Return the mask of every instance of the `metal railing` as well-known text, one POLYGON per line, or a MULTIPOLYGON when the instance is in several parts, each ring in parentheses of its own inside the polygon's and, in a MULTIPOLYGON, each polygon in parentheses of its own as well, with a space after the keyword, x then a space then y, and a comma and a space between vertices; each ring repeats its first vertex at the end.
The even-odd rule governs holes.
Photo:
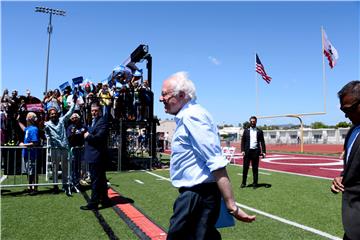
POLYGON ((29 186, 35 186, 56 185, 62 183, 50 182, 49 180, 47 170, 48 160, 47 147, 34 147, 12 146, 1 146, 1 163, 0 188, 8 187, 29 186))
POLYGON ((39 147, 9 146, 1 146, 1 165, 0 188, 28 186, 49 186, 67 184, 77 181, 88 171, 88 167, 83 158, 83 148, 72 148, 69 150, 61 148, 39 147))

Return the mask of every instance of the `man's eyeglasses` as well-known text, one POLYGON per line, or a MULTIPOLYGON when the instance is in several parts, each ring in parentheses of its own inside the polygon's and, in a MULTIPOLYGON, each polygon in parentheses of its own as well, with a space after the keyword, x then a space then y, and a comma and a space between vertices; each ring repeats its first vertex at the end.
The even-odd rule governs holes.
POLYGON ((167 100, 168 100, 175 96, 173 93, 174 93, 174 91, 171 91, 167 92, 162 92, 161 94, 162 100, 160 101, 162 101, 167 97, 166 101, 167 100))
POLYGON ((356 101, 355 103, 348 107, 340 107, 341 111, 342 111, 347 114, 350 113, 354 112, 360 103, 360 100, 356 101))
POLYGON ((170 92, 161 92, 161 96, 164 97, 165 97, 170 94, 174 92, 172 91, 168 91, 170 92))

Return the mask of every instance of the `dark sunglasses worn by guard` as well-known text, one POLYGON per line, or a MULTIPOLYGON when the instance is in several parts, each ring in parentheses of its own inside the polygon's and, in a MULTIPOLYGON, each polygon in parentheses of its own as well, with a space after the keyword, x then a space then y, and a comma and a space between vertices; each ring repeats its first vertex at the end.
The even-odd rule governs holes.
POLYGON ((357 106, 360 104, 360 100, 356 101, 355 103, 348 107, 340 107, 341 111, 342 111, 347 114, 350 113, 351 113, 356 110, 357 106))

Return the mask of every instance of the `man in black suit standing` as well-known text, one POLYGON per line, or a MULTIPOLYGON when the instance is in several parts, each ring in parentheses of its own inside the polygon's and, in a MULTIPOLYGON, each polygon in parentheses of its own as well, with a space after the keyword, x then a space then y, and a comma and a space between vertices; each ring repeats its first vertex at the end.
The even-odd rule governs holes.
POLYGON ((94 102, 91 106, 92 123, 87 132, 84 133, 85 143, 85 153, 84 157, 89 165, 90 174, 91 178, 91 190, 92 188, 91 198, 88 205, 79 207, 83 210, 92 210, 97 209, 100 203, 103 207, 111 206, 111 201, 108 197, 107 190, 107 182, 105 170, 107 158, 107 148, 108 128, 108 124, 106 119, 102 116, 100 104, 94 102))
POLYGON ((342 88, 338 93, 341 105, 340 109, 345 113, 345 117, 349 118, 353 125, 349 131, 345 139, 344 146, 345 153, 343 154, 344 164, 344 169, 340 176, 334 178, 331 187, 331 191, 334 193, 342 192, 342 218, 343 226, 345 231, 343 239, 346 240, 356 240, 360 239, 360 81, 351 81, 342 88))
POLYGON ((252 164, 253 180, 253 188, 256 188, 258 185, 258 177, 259 157, 261 154, 265 158, 266 150, 263 132, 262 130, 256 127, 257 122, 257 118, 254 116, 250 116, 250 127, 245 129, 242 136, 241 145, 241 150, 243 157, 243 174, 242 183, 240 187, 242 188, 246 187, 247 176, 249 168, 250 160, 252 164))

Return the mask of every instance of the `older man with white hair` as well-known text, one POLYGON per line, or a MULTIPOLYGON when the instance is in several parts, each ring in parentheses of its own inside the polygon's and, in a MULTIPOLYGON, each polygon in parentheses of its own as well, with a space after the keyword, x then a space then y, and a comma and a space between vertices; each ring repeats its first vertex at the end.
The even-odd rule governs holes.
POLYGON ((192 81, 188 79, 187 73, 183 72, 178 72, 171 76, 163 82, 160 100, 164 104, 165 112, 175 116, 176 126, 176 130, 173 136, 171 150, 170 171, 170 175, 173 186, 179 188, 179 195, 174 204, 168 235, 168 239, 221 239, 221 235, 217 230, 215 225, 219 215, 220 208, 221 196, 223 197, 229 213, 239 220, 246 222, 251 222, 255 220, 255 216, 251 216, 247 214, 238 207, 235 202, 229 178, 226 169, 227 161, 222 155, 217 127, 209 113, 201 106, 196 101, 196 96, 195 87, 192 81))

